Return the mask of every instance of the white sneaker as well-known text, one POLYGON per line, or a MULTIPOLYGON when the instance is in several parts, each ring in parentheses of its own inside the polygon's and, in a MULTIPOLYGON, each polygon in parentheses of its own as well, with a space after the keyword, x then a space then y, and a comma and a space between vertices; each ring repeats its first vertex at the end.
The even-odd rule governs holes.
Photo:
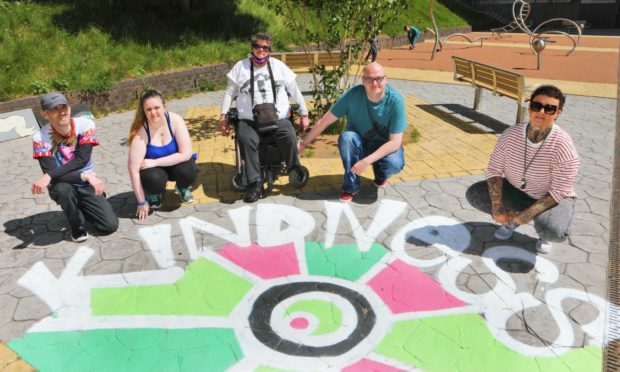
POLYGON ((501 240, 505 240, 509 239, 512 235, 516 227, 515 225, 511 223, 511 224, 507 225, 503 225, 499 227, 496 231, 494 235, 496 239, 501 240))
POLYGON ((538 239, 536 243, 536 251, 543 254, 549 253, 552 247, 552 243, 547 242, 542 239, 538 239))

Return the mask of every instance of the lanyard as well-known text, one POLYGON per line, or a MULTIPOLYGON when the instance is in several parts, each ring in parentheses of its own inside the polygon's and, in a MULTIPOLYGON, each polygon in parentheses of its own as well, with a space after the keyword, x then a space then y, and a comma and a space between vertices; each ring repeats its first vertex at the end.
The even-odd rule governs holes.
POLYGON ((527 150, 528 146, 527 142, 528 140, 527 136, 527 132, 529 128, 529 123, 526 129, 525 133, 524 150, 524 157, 523 162, 524 166, 523 175, 521 180, 522 182, 520 187, 523 191, 526 187, 526 175, 527 171, 532 164, 534 160, 543 146, 544 146, 546 140, 549 134, 544 138, 541 144, 536 151, 533 157, 530 161, 531 162, 527 163, 527 150))
MULTIPOLYGON (((250 67, 251 73, 250 86, 251 102, 252 108, 254 105, 254 66, 252 60, 250 60, 250 67)), ((267 64, 271 83, 274 101, 274 105, 276 104, 277 100, 275 82, 274 80, 272 70, 269 61, 267 61, 267 64)))

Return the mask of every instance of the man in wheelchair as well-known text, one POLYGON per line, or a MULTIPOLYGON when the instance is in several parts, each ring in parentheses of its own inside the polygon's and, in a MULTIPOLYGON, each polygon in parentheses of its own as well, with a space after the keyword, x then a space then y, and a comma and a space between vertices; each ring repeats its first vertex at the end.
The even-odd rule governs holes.
POLYGON ((255 202, 261 197, 265 180, 262 175, 259 149, 261 141, 268 137, 274 139, 277 144, 277 150, 288 171, 299 168, 299 163, 295 130, 289 118, 290 107, 289 96, 299 105, 300 125, 302 131, 306 130, 309 124, 308 113, 302 94, 296 82, 296 75, 281 60, 269 58, 271 50, 271 37, 265 33, 258 33, 252 37, 251 48, 251 56, 236 63, 227 76, 228 83, 221 107, 220 128, 222 135, 228 136, 230 132, 228 114, 233 99, 236 95, 238 122, 236 126, 236 136, 242 160, 239 170, 243 173, 247 186, 244 201, 248 203, 255 202))

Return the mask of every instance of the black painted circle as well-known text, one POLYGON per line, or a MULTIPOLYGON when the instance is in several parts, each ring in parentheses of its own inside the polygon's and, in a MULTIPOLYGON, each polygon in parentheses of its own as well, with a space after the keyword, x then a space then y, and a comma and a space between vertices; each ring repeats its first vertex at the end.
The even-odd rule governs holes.
POLYGON ((272 349, 289 355, 318 357, 323 356, 336 356, 346 353, 368 336, 376 322, 376 316, 370 304, 364 296, 357 292, 345 287, 330 283, 320 282, 297 282, 272 287, 260 295, 255 302, 249 318, 250 327, 255 337, 262 343, 272 349), (316 291, 334 293, 349 301, 357 313, 358 322, 354 330, 348 338, 332 345, 320 346, 309 346, 282 338, 272 328, 270 322, 272 312, 277 305, 288 298, 299 294, 316 291))

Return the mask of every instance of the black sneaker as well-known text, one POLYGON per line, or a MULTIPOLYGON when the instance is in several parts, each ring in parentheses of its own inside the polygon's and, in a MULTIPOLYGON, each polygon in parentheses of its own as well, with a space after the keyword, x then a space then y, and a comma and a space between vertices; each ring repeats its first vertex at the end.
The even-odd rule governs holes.
POLYGON ((263 191, 263 185, 262 181, 258 181, 248 185, 244 199, 244 202, 248 203, 252 203, 257 201, 258 200, 259 200, 262 195, 263 191))
POLYGON ((71 232, 72 241, 75 242, 82 242, 88 239, 88 235, 84 226, 83 225, 79 225, 78 227, 74 229, 72 227, 72 234, 71 232))

